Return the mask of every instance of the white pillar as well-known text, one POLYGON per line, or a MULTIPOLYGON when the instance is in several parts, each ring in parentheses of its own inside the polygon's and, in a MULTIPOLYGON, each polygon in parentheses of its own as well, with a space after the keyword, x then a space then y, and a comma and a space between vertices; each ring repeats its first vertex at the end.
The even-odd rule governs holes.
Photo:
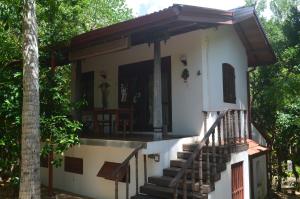
POLYGON ((153 140, 158 140, 162 139, 162 112, 162 97, 161 70, 161 57, 160 40, 155 40, 154 43, 154 86, 153 113, 153 119, 154 135, 153 140))

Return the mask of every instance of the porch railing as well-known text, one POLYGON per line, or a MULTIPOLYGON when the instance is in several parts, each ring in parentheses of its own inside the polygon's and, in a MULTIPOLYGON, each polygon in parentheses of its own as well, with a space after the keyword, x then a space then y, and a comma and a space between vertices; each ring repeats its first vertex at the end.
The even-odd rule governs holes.
MULTIPOLYGON (((135 158, 135 179, 136 191, 136 195, 138 195, 139 191, 139 182, 138 178, 139 174, 138 167, 139 169, 138 157, 139 151, 145 146, 141 144, 141 145, 134 149, 130 155, 122 162, 120 166, 116 168, 112 174, 112 179, 115 179, 115 199, 118 199, 118 184, 121 178, 120 174, 122 173, 122 169, 126 169, 125 175, 126 181, 126 199, 129 199, 129 185, 130 165, 130 161, 134 156, 135 158)), ((144 154, 144 173, 145 181, 147 180, 147 176, 146 157, 144 154)))
POLYGON ((217 164, 216 151, 217 145, 220 149, 222 146, 225 150, 221 150, 224 155, 230 154, 232 146, 238 143, 247 143, 247 114, 246 110, 227 110, 222 112, 215 112, 218 114, 217 118, 208 131, 206 133, 207 121, 207 117, 208 113, 204 111, 205 120, 204 126, 205 134, 202 140, 198 144, 191 156, 188 159, 172 181, 170 182, 169 187, 174 188, 173 197, 174 199, 178 199, 178 190, 180 185, 182 190, 182 198, 187 199, 187 177, 188 169, 191 168, 192 194, 197 194, 202 195, 201 188, 204 183, 209 184, 212 177, 217 174, 217 164), (206 152, 205 156, 206 160, 206 181, 204 182, 203 169, 203 154, 204 148, 206 148, 206 152), (211 148, 211 154, 207 152, 209 147, 211 148), (197 186, 200 186, 196 190, 196 178, 198 183, 197 186), (210 163, 210 156, 212 156, 212 163, 210 163), (244 123, 243 130, 242 129, 242 122, 244 123), (210 169, 212 166, 212 174, 210 169), (196 171, 198 176, 196 177, 196 171), (195 162, 198 161, 198 164, 195 162), (242 120, 241 118, 245 118, 242 120))

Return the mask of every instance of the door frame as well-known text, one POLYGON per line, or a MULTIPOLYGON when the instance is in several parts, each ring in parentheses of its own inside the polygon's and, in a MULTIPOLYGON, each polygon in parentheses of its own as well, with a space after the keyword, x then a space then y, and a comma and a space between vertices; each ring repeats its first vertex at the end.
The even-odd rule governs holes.
POLYGON ((243 161, 236 163, 231 165, 231 185, 232 195, 232 199, 244 199, 245 190, 244 187, 244 168, 243 161))
MULTIPOLYGON (((166 98, 168 99, 167 102, 168 106, 168 110, 167 116, 168 114, 167 120, 169 121, 164 121, 164 124, 167 123, 169 132, 172 132, 172 81, 171 56, 161 57, 161 64, 162 78, 164 74, 167 74, 167 80, 162 80, 162 84, 165 81, 168 86, 167 90, 167 94, 166 98)), ((118 66, 118 107, 121 108, 125 106, 121 102, 121 88, 120 73, 123 72, 125 77, 129 75, 128 72, 123 69, 120 70, 120 68, 128 67, 139 68, 137 65, 142 65, 139 67, 143 68, 142 64, 143 65, 145 65, 145 73, 151 74, 152 73, 153 74, 154 69, 154 61, 153 59, 151 60, 145 60, 137 62, 121 65, 118 66), (149 65, 153 66, 149 72, 149 65)), ((162 107, 166 103, 163 98, 163 97, 166 93, 165 93, 162 88, 162 107)), ((129 101, 129 105, 128 103, 127 106, 132 106, 129 101)), ((164 115, 166 113, 163 113, 163 117, 164 115)), ((130 97, 128 97, 129 99, 130 101, 130 97)))

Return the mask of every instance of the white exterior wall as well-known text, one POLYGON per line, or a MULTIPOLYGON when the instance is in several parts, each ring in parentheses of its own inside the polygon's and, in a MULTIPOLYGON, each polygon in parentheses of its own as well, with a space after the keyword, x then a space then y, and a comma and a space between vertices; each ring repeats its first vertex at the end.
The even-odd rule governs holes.
POLYGON ((258 143, 258 144, 263 146, 267 146, 267 143, 265 139, 261 134, 255 127, 252 123, 251 127, 252 129, 252 140, 253 140, 258 143))
POLYGON ((232 197, 231 176, 231 165, 236 163, 243 162, 243 173, 244 193, 244 199, 250 199, 250 195, 249 174, 249 168, 248 155, 247 151, 243 151, 245 152, 233 153, 231 155, 231 161, 226 164, 226 170, 221 173, 221 179, 215 183, 215 191, 211 192, 208 196, 208 199, 231 199, 232 197))
MULTIPOLYGON (((94 146, 88 145, 80 145, 74 147, 67 151, 64 155, 67 156, 81 158, 83 159, 83 175, 67 172, 64 171, 64 162, 61 168, 54 168, 53 180, 54 188, 93 198, 110 199, 114 199, 115 185, 114 181, 104 179, 96 176, 105 161, 122 163, 126 158, 134 149, 123 147, 94 146)), ((144 182, 143 154, 160 154, 160 161, 156 163, 153 159, 147 158, 147 170, 148 176, 161 175, 164 168, 170 167, 170 159, 176 159, 177 151, 181 151, 182 143, 191 143, 196 141, 198 137, 190 137, 188 138, 176 139, 161 141, 155 141, 147 143, 147 148, 139 152, 139 186, 143 186, 144 182)), ((130 196, 135 196, 135 158, 133 158, 130 163, 130 185, 129 190, 130 196)), ((41 167, 41 180, 43 185, 48 185, 48 169, 41 167)), ((119 198, 124 198, 126 194, 126 183, 119 182, 119 198)))
POLYGON ((237 34, 232 26, 221 26, 217 28, 205 30, 203 34, 203 46, 207 47, 203 55, 205 62, 203 65, 203 82, 203 86, 205 84, 206 88, 203 88, 204 105, 203 109, 206 111, 216 111, 223 110, 228 108, 235 109, 247 109, 247 83, 246 74, 248 68, 246 51, 244 47, 237 34), (223 102, 223 84, 222 67, 222 63, 226 63, 230 64, 234 67, 235 71, 236 99, 236 104, 227 103, 223 102))
POLYGON ((266 159, 266 155, 262 155, 252 159, 253 171, 253 186, 252 184, 253 189, 254 199, 265 199, 267 196, 267 174, 266 159))
MULTIPOLYGON (((216 111, 220 111, 228 109, 247 109, 247 72, 248 68, 247 59, 247 55, 244 47, 237 34, 232 26, 219 26, 221 27, 204 30, 202 33, 202 81, 203 111, 209 112, 207 120, 208 128, 213 124, 217 117, 216 111), (223 81, 222 64, 224 63, 231 64, 235 70, 236 103, 235 104, 223 102, 223 81)), ((241 130, 247 128, 244 124, 244 117, 242 114, 241 121, 241 130)), ((243 132, 241 137, 244 137, 243 132)))
MULTIPOLYGON (((161 42, 162 52, 162 57, 171 56, 171 73, 172 107, 172 131, 174 134, 187 135, 199 135, 202 129, 203 111, 215 111, 223 110, 227 108, 241 108, 246 109, 247 105, 247 90, 246 81, 247 61, 246 52, 233 27, 231 26, 219 26, 221 27, 190 32, 172 37, 166 42, 161 42), (222 63, 228 63, 235 67, 236 83, 236 104, 224 103, 223 98, 222 63), (186 55, 188 64, 188 68, 190 76, 187 83, 184 83, 181 74, 184 67, 180 60, 181 55, 186 55), (200 71, 201 75, 196 74, 200 71)), ((107 81, 111 84, 109 98, 109 108, 117 108, 118 104, 118 66, 153 59, 153 45, 143 44, 121 51, 110 54, 103 55, 82 60, 82 72, 95 71, 95 93, 94 97, 95 107, 101 107, 101 96, 99 87, 100 81, 100 75, 104 70, 107 75, 107 81)))

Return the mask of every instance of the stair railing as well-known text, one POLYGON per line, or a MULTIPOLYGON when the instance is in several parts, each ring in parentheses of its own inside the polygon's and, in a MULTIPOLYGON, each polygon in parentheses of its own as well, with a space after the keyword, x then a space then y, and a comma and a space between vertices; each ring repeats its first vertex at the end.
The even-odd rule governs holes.
POLYGON ((191 155, 184 164, 181 169, 168 185, 174 189, 173 196, 174 199, 178 199, 178 189, 180 184, 182 187, 182 198, 187 199, 187 176, 190 167, 191 169, 192 194, 196 193, 202 195, 201 187, 204 183, 204 178, 206 184, 210 185, 212 180, 217 173, 217 164, 223 163, 221 158, 219 158, 219 162, 217 162, 216 154, 217 146, 218 144, 219 154, 225 156, 230 154, 232 146, 238 143, 247 143, 247 114, 246 110, 230 110, 232 109, 221 112, 217 112, 218 116, 217 118, 208 131, 207 130, 207 112, 204 112, 204 131, 206 132, 202 140, 198 144, 191 155), (203 163, 206 159, 206 173, 204 177, 203 173, 203 163), (244 121, 243 130, 242 130, 241 125, 242 121, 241 119, 243 113, 244 117, 244 121), (198 190, 196 184, 196 169, 198 172, 198 190), (196 158, 198 161, 198 168, 196 168, 196 158), (244 136, 242 139, 242 131, 244 132, 244 136), (205 159, 202 157, 205 152, 205 159), (216 129, 217 131, 217 139, 216 136, 216 129), (222 147, 225 150, 221 150, 222 147), (220 154, 221 151, 224 154, 220 154), (208 150, 211 148, 211 151, 208 150), (212 163, 209 161, 212 160, 212 163), (211 172, 212 167, 212 174, 211 172))
MULTIPOLYGON (((122 169, 126 169, 125 177, 126 179, 126 199, 129 199, 129 185, 130 165, 130 161, 134 156, 135 158, 135 173, 136 179, 135 177, 136 191, 136 195, 138 195, 139 191, 139 187, 138 172, 139 174, 138 167, 138 154, 140 150, 144 148, 144 146, 142 143, 141 145, 134 149, 130 154, 113 172, 111 176, 112 176, 112 179, 115 179, 115 199, 118 199, 118 183, 121 179, 122 169)), ((144 173, 146 173, 146 165, 144 165, 144 169, 145 169, 144 173)), ((146 164, 145 158, 144 160, 144 164, 146 164)))

